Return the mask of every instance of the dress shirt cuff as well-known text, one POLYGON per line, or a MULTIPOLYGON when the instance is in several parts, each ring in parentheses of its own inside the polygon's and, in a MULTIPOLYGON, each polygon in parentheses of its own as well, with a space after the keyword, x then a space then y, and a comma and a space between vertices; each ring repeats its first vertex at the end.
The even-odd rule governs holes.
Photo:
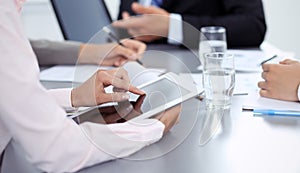
POLYGON ((182 16, 180 14, 176 14, 172 13, 170 15, 169 29, 168 36, 168 43, 173 44, 181 44, 183 40, 183 36, 182 21, 182 16))
POLYGON ((71 111, 76 109, 73 106, 72 108, 71 95, 72 88, 64 88, 62 89, 54 89, 48 90, 48 94, 49 92, 55 99, 57 103, 67 111, 71 111))
POLYGON ((300 85, 299 83, 298 90, 298 99, 300 102, 300 85))

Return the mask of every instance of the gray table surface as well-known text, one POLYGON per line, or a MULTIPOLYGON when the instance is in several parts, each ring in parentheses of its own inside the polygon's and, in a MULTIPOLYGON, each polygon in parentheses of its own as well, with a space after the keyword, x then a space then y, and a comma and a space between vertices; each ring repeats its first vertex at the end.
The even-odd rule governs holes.
MULTIPOLYGON (((197 99, 192 99, 187 101, 182 104, 182 111, 180 117, 180 122, 167 134, 158 142, 145 148, 133 155, 127 158, 114 160, 81 170, 82 173, 99 173, 103 172, 108 173, 120 172, 125 173, 138 172, 149 173, 147 172, 164 173, 182 172, 197 173, 201 172, 218 173, 223 173, 258 172, 263 173, 270 172, 275 173, 279 172, 300 173, 300 119, 296 118, 280 117, 270 117, 266 118, 258 117, 253 117, 252 112, 242 112, 242 106, 243 100, 248 96, 233 96, 232 103, 230 109, 209 109, 205 107, 205 101, 201 101, 197 99)), ((166 63, 164 57, 159 57, 143 60, 146 66, 149 64, 160 65, 165 62, 168 69, 180 70, 181 67, 185 73, 186 65, 190 71, 197 72, 196 68, 199 64, 197 57, 190 52, 185 50, 177 50, 169 49, 166 54, 171 54, 178 55, 179 65, 175 63, 174 59, 171 59, 166 63)), ((11 145, 6 152, 4 160, 4 172, 34 172, 34 169, 26 164, 20 153, 11 145)), ((62 87, 57 84, 43 83, 49 88, 62 87)))

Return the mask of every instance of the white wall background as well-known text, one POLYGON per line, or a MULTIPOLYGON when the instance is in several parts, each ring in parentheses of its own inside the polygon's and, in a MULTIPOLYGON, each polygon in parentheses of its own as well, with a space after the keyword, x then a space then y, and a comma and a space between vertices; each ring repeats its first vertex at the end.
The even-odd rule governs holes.
MULTIPOLYGON (((268 29, 266 37, 266 41, 274 45, 283 50, 295 52, 297 57, 300 58, 300 44, 297 42, 300 41, 300 0, 263 0, 266 16, 268 27, 268 29)), ((28 1, 23 10, 22 17, 26 32, 29 38, 37 39, 42 38, 58 40, 62 40, 62 36, 60 31, 51 6, 47 0, 28 0, 28 1)), ((116 18, 118 11, 119 0, 106 0, 107 5, 108 5, 113 18, 116 18)))
POLYGON ((296 53, 296 56, 299 60, 300 54, 300 43, 299 45, 300 37, 300 0, 263 0, 264 2, 265 11, 267 19, 268 29, 266 37, 267 41, 280 48, 287 51, 292 51, 296 53))

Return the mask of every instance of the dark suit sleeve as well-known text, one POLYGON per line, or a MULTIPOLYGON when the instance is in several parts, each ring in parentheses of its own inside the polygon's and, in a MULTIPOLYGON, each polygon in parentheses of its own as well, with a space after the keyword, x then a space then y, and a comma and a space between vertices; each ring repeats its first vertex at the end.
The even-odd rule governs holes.
MULTIPOLYGON (((222 26, 226 28, 227 34, 227 39, 228 47, 257 47, 263 42, 266 31, 266 26, 264 14, 263 7, 261 0, 223 0, 223 4, 225 8, 224 14, 216 16, 194 16, 182 14, 183 20, 187 22, 198 29, 204 26, 222 26)), ((195 40, 195 34, 189 34, 191 33, 195 33, 188 24, 183 24, 184 36, 184 43, 186 43, 190 46, 194 46, 198 44, 199 40, 195 40)))

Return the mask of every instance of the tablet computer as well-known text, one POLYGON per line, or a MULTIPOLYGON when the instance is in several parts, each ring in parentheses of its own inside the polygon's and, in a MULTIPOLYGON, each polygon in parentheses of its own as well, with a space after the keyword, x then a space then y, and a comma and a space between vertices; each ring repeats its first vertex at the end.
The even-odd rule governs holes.
POLYGON ((197 90, 197 88, 193 82, 179 77, 179 76, 173 73, 168 73, 154 80, 139 86, 138 87, 146 93, 146 95, 140 96, 131 94, 130 100, 122 102, 116 103, 114 105, 102 107, 97 107, 91 108, 83 112, 70 116, 78 123, 88 122, 101 123, 115 123, 134 120, 150 118, 189 99, 194 97, 198 95, 201 90, 197 90))

